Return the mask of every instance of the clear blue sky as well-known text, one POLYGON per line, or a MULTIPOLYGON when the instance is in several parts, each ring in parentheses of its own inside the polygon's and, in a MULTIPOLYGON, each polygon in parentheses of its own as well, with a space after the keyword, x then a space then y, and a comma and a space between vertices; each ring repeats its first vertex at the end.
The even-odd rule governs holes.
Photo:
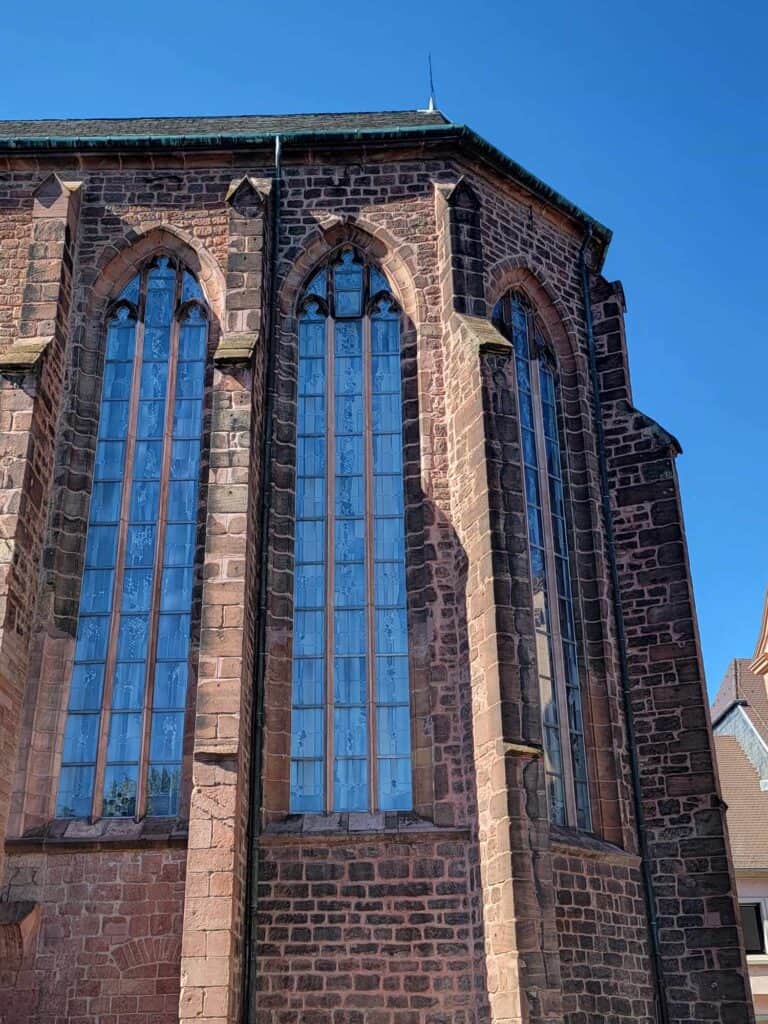
POLYGON ((765 71, 768 6, 763 0, 640 0, 528 3, 511 0, 413 0, 376 4, 213 2, 96 4, 6 0, 0 25, 1 76, 0 117, 10 118, 367 110, 421 107, 427 102, 426 53, 432 50, 439 107, 452 119, 469 125, 614 230, 615 235, 604 272, 625 282, 635 403, 681 439, 685 451, 678 461, 709 686, 714 689, 731 657, 752 655, 768 576, 768 400, 768 360, 765 323, 768 136, 765 71))

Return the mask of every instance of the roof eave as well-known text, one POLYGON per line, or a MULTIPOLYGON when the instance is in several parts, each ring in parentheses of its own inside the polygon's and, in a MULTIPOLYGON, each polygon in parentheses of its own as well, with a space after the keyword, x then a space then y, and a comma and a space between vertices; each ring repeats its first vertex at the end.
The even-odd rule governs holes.
POLYGON ((601 266, 612 235, 611 230, 598 221, 465 125, 448 123, 397 127, 389 128, 307 130, 280 132, 218 134, 82 136, 0 137, 0 153, 20 155, 33 152, 118 151, 144 149, 243 149, 273 145, 276 135, 280 136, 284 148, 293 143, 304 146, 321 145, 342 146, 359 142, 386 143, 423 140, 430 143, 457 142, 469 154, 481 159, 499 173, 514 180, 533 195, 591 231, 598 250, 598 270, 601 266))

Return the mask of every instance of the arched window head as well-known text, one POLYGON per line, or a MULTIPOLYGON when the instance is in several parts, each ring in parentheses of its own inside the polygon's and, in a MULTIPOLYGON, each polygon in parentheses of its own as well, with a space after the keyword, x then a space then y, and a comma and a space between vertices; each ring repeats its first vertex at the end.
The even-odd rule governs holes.
POLYGON ((290 802, 292 812, 408 810, 412 805, 408 643, 406 597, 400 338, 401 316, 385 276, 348 247, 336 254, 310 278, 300 304, 299 331, 296 513, 290 802))
POLYGON ((102 392, 78 624, 57 805, 58 816, 175 816, 179 809, 184 713, 189 672, 191 610, 194 581, 204 382, 208 327, 207 313, 197 279, 170 258, 162 255, 145 266, 125 287, 107 315, 102 392))
POLYGON ((570 824, 586 830, 590 828, 589 792, 572 584, 572 569, 569 555, 563 479, 563 454, 558 425, 558 398, 555 359, 526 297, 513 291, 500 300, 494 311, 494 322, 514 346, 518 404, 520 423, 538 672, 543 717, 544 753, 550 816, 557 824, 570 824))

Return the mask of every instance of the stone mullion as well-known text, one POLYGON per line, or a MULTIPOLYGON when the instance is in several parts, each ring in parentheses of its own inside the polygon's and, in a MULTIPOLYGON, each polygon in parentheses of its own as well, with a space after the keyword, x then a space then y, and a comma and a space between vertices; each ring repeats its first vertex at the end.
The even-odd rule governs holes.
POLYGON ((245 907, 253 677, 255 654, 258 534, 257 524, 260 502, 262 425, 257 418, 263 407, 265 201, 252 178, 233 183, 227 198, 230 208, 227 286, 226 329, 214 357, 212 412, 199 673, 197 690, 181 974, 180 1022, 205 1020, 209 1024, 230 1024, 239 1019, 243 963, 234 951, 242 947, 245 907))

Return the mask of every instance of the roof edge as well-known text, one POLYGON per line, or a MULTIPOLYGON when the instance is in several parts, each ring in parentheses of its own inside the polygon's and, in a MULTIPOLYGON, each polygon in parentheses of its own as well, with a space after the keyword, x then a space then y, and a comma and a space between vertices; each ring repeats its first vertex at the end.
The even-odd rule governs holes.
POLYGON ((292 143, 306 145, 328 143, 342 145, 363 141, 392 142, 422 138, 429 141, 458 141, 502 174, 513 178, 535 196, 591 230, 599 246, 599 271, 612 236, 611 230, 465 125, 447 122, 443 124, 430 124, 387 128, 331 129, 320 131, 311 129, 283 132, 235 133, 204 133, 181 135, 159 135, 145 134, 112 136, 0 137, 0 154, 14 155, 35 152, 70 152, 80 150, 106 151, 134 150, 139 148, 162 149, 181 149, 246 148, 272 144, 276 136, 280 136, 284 151, 292 143))

